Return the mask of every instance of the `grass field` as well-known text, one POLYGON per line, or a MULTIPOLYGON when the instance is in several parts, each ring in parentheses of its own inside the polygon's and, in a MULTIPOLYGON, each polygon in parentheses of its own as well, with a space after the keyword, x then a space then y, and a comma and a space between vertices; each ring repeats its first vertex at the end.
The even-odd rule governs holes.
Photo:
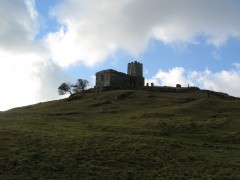
POLYGON ((202 91, 183 93, 170 93, 143 91, 116 90, 97 93, 85 93, 77 95, 71 98, 43 103, 14 109, 0 113, 0 179, 240 179, 240 99, 224 96, 208 95, 202 91))

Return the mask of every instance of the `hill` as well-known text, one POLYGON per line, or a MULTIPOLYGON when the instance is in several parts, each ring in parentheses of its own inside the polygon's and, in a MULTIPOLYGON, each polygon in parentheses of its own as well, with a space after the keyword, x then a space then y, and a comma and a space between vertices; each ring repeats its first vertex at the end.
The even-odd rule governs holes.
POLYGON ((240 100, 223 94, 213 93, 208 98, 207 91, 197 91, 181 93, 173 92, 157 92, 130 90, 115 90, 98 93, 88 92, 72 96, 66 99, 38 104, 14 109, 0 113, 0 179, 174 179, 178 178, 187 179, 193 178, 200 179, 218 178, 240 179, 240 100))

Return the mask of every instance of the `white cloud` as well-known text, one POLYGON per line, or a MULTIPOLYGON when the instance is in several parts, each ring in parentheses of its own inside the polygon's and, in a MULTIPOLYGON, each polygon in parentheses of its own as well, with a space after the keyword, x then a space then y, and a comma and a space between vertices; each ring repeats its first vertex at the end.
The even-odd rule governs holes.
POLYGON ((64 28, 63 28, 58 32, 49 34, 46 40, 47 45, 48 44, 53 60, 62 67, 66 68, 75 63, 82 60, 86 65, 91 66, 92 66, 104 60, 107 56, 103 49, 106 48, 107 53, 109 51, 112 51, 107 48, 112 48, 104 44, 102 44, 102 47, 97 44, 92 44, 94 42, 91 42, 91 38, 83 40, 79 39, 78 34, 75 28, 73 28, 65 33, 64 28), (89 44, 91 44, 91 48, 89 48, 89 44))
POLYGON ((233 65, 235 68, 240 70, 240 63, 234 63, 233 65))
POLYGON ((240 5, 236 0, 203 0, 199 1, 187 0, 175 1, 177 0, 123 0, 119 1, 111 0, 65 0, 59 5, 52 9, 52 13, 63 26, 65 30, 61 29, 57 32, 49 35, 47 41, 53 54, 54 61, 65 67, 78 61, 90 66, 102 61, 112 54, 119 48, 124 49, 132 55, 137 56, 147 46, 150 39, 154 38, 168 44, 189 43, 197 43, 197 37, 202 36, 206 37, 206 43, 219 47, 227 41, 229 37, 240 37, 240 23, 239 19, 240 13, 239 9, 240 5))
POLYGON ((61 70, 58 66, 54 64, 49 61, 45 61, 42 57, 32 53, 13 54, 2 50, 0 50, 0 83, 1 81, 0 97, 1 101, 0 106, 0 110, 6 110, 13 107, 26 105, 35 103, 41 101, 43 101, 60 98, 57 93, 57 88, 63 81, 67 79, 63 74, 61 70))
POLYGON ((90 80, 88 88, 93 88, 95 86, 96 82, 96 76, 94 75, 92 75, 90 80))
POLYGON ((212 51, 212 55, 216 60, 220 60, 222 58, 220 53, 217 51, 212 51))
POLYGON ((49 59, 35 62, 33 65, 33 70, 31 76, 33 77, 34 81, 38 83, 38 88, 35 92, 35 96, 34 100, 37 101, 45 101, 59 98, 57 91, 59 85, 64 82, 68 82, 70 80, 69 79, 65 73, 63 72, 61 68, 49 59))
POLYGON ((177 68, 173 68, 168 71, 159 70, 159 72, 154 76, 150 79, 145 80, 150 83, 154 82, 155 85, 166 86, 175 86, 176 84, 180 84, 186 87, 189 83, 190 87, 195 85, 199 87, 204 89, 208 89, 221 92, 224 92, 234 96, 240 97, 240 69, 235 68, 230 70, 225 70, 218 72, 214 73, 211 71, 207 69, 204 71, 185 71, 184 68, 180 67, 175 67, 177 68))
POLYGON ((240 71, 238 70, 230 70, 228 71, 222 71, 215 73, 214 73, 210 71, 198 72, 198 76, 196 80, 200 85, 201 87, 205 89, 209 89, 217 91, 225 92, 231 95, 240 97, 240 84, 239 86, 240 78, 240 71))
POLYGON ((184 86, 185 86, 189 83, 187 79, 184 74, 184 68, 180 67, 176 67, 171 69, 167 72, 163 71, 164 70, 159 70, 157 74, 151 79, 147 80, 148 84, 149 83, 153 82, 155 85, 166 86, 176 86, 176 84, 180 84, 184 86))
POLYGON ((1 16, 0 23, 0 48, 10 50, 21 50, 26 48, 30 45, 31 45, 36 34, 37 34, 39 25, 37 21, 37 17, 38 17, 37 13, 35 9, 35 1, 33 0, 9 0, 11 1, 4 0, 0 0, 0 18, 1 16))
POLYGON ((0 110, 6 110, 13 107, 26 105, 42 101, 59 98, 57 91, 58 84, 67 79, 60 67, 51 61, 51 56, 44 42, 35 42, 34 40, 35 36, 38 32, 39 25, 38 20, 38 14, 35 8, 35 0, 9 0, 11 1, 0 0, 0 14, 2 18, 0 20, 0 79, 1 86, 0 91, 0 97, 1 101, 0 106, 0 110))

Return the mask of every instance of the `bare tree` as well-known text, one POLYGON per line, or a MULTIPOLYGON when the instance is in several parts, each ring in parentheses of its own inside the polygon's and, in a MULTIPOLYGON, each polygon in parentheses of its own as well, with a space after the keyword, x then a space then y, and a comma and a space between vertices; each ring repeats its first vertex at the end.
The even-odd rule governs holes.
POLYGON ((59 95, 63 95, 67 93, 70 93, 71 96, 73 93, 78 93, 86 89, 89 83, 87 80, 83 79, 78 79, 76 84, 74 85, 73 85, 69 83, 63 83, 58 87, 58 91, 59 95))
POLYGON ((59 95, 63 95, 67 93, 70 93, 72 96, 72 87, 74 86, 69 83, 63 83, 58 87, 58 91, 59 95))
POLYGON ((89 84, 89 82, 87 80, 83 79, 78 79, 77 82, 73 87, 73 92, 78 93, 86 89, 89 84))

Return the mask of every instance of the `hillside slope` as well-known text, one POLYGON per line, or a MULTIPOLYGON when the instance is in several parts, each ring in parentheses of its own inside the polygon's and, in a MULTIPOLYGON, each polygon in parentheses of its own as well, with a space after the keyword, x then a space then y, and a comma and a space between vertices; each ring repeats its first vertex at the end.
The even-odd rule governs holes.
POLYGON ((117 90, 98 93, 85 93, 73 96, 71 98, 23 107, 0 113, 0 179, 138 179, 195 178, 219 178, 240 179, 240 99, 212 95, 208 97, 206 93, 202 91, 183 93, 171 93, 140 91, 117 90))

